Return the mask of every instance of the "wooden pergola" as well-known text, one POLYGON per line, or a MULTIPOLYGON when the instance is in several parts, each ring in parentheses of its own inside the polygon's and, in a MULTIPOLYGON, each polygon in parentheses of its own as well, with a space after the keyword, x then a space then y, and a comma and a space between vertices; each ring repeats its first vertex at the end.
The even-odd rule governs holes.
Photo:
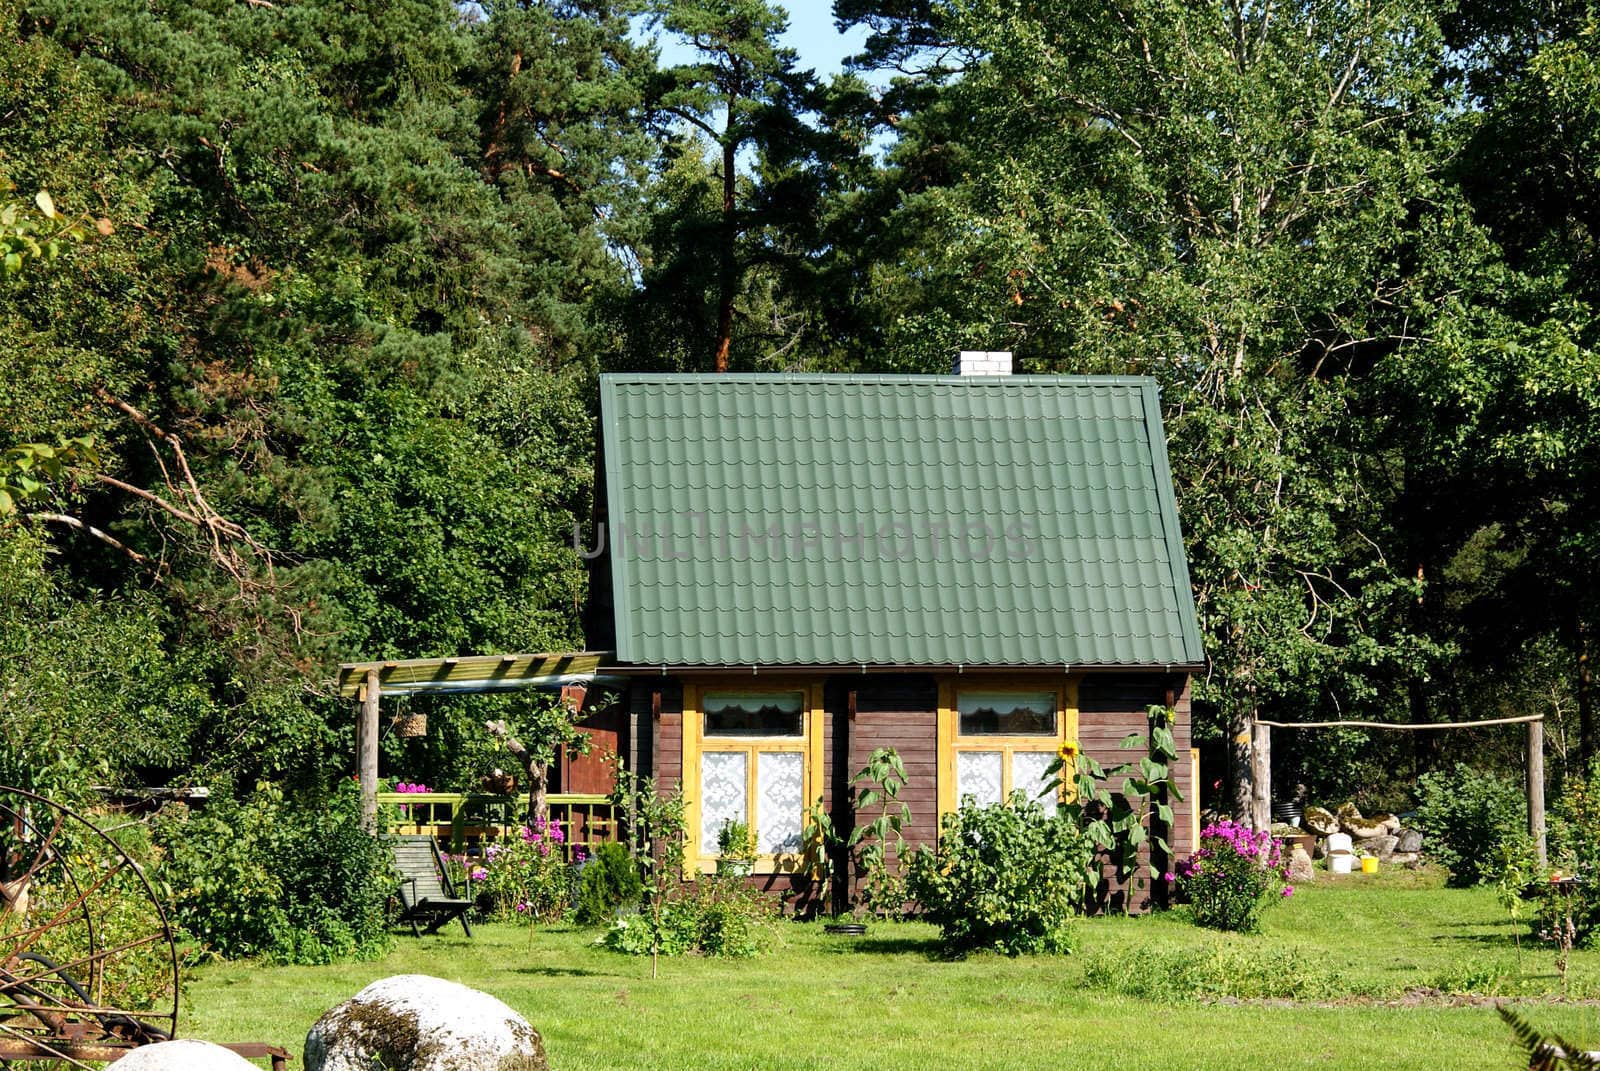
POLYGON ((337 681, 340 696, 359 702, 356 738, 357 770, 362 801, 363 820, 371 827, 375 825, 377 812, 379 717, 381 698, 425 694, 471 694, 532 689, 552 690, 621 680, 602 671, 602 664, 609 652, 586 652, 480 655, 342 664, 337 681))

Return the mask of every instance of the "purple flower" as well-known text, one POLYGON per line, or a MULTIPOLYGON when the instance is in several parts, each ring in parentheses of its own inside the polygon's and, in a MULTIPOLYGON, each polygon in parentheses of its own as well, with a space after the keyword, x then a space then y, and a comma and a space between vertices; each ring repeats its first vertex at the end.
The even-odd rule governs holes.
POLYGON ((488 878, 488 871, 484 868, 478 867, 471 870, 471 879, 477 881, 482 881, 488 878))

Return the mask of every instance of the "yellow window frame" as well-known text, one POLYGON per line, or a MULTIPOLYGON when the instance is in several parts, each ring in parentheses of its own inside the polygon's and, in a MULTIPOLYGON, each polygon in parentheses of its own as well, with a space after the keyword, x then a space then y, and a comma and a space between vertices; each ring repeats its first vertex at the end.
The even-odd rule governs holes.
MULTIPOLYGON (((747 684, 744 679, 684 684, 682 780, 686 823, 685 879, 691 879, 697 874, 715 872, 717 861, 716 844, 700 844, 701 755, 704 751, 746 753, 746 815, 754 832, 758 812, 756 777, 758 753, 798 753, 802 755, 802 808, 810 807, 822 791, 824 780, 822 683, 792 678, 763 678, 747 684), (803 698, 802 737, 706 737, 704 731, 703 696, 721 691, 735 691, 746 694, 802 692, 803 698)), ((753 868, 756 873, 785 873, 799 870, 803 862, 802 854, 758 854, 753 868)))
MULTIPOLYGON (((1062 678, 1041 680, 1009 679, 997 686, 977 677, 942 677, 938 684, 938 808, 940 816, 957 811, 957 753, 965 751, 1002 752, 1002 797, 1008 799, 1012 791, 1012 755, 1017 752, 1034 753, 1055 753, 1065 741, 1077 741, 1079 722, 1078 698, 1080 677, 1073 675, 1062 678), (1050 692, 1055 695, 1057 731, 1055 736, 991 735, 964 736, 959 733, 958 692, 964 689, 1003 693, 1050 692)), ((1070 785, 1069 781, 1063 785, 1063 798, 1067 798, 1070 785)))

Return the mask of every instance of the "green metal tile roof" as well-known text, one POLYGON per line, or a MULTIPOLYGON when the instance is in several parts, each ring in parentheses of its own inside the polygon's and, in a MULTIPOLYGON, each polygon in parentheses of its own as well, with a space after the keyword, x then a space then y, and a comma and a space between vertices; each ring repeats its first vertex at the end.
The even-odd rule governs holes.
POLYGON ((619 660, 650 665, 823 665, 1182 666, 1200 663, 1202 655, 1153 380, 1127 377, 613 375, 601 378, 607 518, 619 660))

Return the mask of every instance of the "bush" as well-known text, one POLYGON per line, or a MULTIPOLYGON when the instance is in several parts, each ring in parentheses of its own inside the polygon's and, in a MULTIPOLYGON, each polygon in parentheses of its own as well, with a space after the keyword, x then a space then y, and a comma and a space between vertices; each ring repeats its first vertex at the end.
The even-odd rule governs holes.
POLYGON ((359 795, 353 784, 342 784, 331 796, 288 803, 276 786, 264 785, 244 801, 218 794, 197 814, 182 806, 165 809, 151 824, 155 841, 164 853, 159 878, 171 890, 173 918, 182 932, 209 953, 228 958, 259 956, 283 963, 322 964, 345 958, 374 959, 390 946, 384 908, 395 884, 387 849, 361 827, 359 795))
POLYGON ((586 926, 601 925, 611 921, 619 908, 638 904, 643 894, 643 886, 638 867, 625 845, 613 842, 601 845, 593 857, 583 863, 575 912, 576 923, 586 926))
POLYGON ((1354 994, 1348 981, 1325 966, 1319 953, 1296 948, 1267 948, 1221 945, 1202 952, 1187 949, 1167 951, 1140 946, 1114 955, 1099 954, 1089 958, 1084 970, 1085 984, 1100 990, 1161 1002, 1280 999, 1321 1000, 1354 994))
POLYGON ((1085 834, 1063 818, 1047 818, 1040 805, 1015 792, 1008 803, 979 807, 965 799, 957 812, 943 817, 937 849, 923 847, 909 857, 908 892, 921 906, 926 919, 939 926, 946 950, 956 954, 989 949, 1009 955, 1070 951, 1069 928, 1072 918, 1082 910, 1093 850, 1085 834))
POLYGON ((1416 818, 1430 856, 1450 871, 1452 885, 1468 886, 1494 881, 1499 864, 1501 839, 1507 834, 1526 829, 1526 808, 1520 784, 1508 778, 1459 763, 1452 770, 1420 776, 1421 799, 1416 818))
MULTIPOLYGON (((758 954, 775 940, 773 921, 777 907, 767 896, 746 888, 740 880, 709 877, 693 886, 682 886, 661 910, 660 954, 670 956, 694 952, 712 956, 746 957, 758 954)), ((596 942, 612 950, 634 955, 651 955, 654 936, 650 917, 641 913, 621 918, 596 942)))
POLYGON ((1265 831, 1255 832, 1228 819, 1208 825, 1201 833, 1200 847, 1177 868, 1178 891, 1191 905, 1197 925, 1230 932, 1257 932, 1261 907, 1294 891, 1286 882, 1281 843, 1265 831))
POLYGON ((577 870, 565 860, 564 835, 559 823, 536 821, 533 826, 521 826, 518 835, 504 842, 488 845, 485 850, 484 875, 480 878, 482 891, 489 899, 488 915, 499 920, 522 918, 548 922, 563 919, 571 906, 576 892, 577 870))
MULTIPOLYGON (((1570 920, 1574 933, 1574 944, 1592 948, 1600 931, 1600 896, 1595 883, 1600 880, 1600 787, 1595 778, 1600 771, 1600 762, 1591 768, 1587 777, 1571 777, 1552 807, 1547 828, 1549 858, 1554 870, 1585 880, 1577 887, 1542 884, 1535 899, 1534 933, 1543 940, 1553 940, 1570 920)), ((1517 870, 1538 880, 1546 876, 1526 861, 1517 870)))

